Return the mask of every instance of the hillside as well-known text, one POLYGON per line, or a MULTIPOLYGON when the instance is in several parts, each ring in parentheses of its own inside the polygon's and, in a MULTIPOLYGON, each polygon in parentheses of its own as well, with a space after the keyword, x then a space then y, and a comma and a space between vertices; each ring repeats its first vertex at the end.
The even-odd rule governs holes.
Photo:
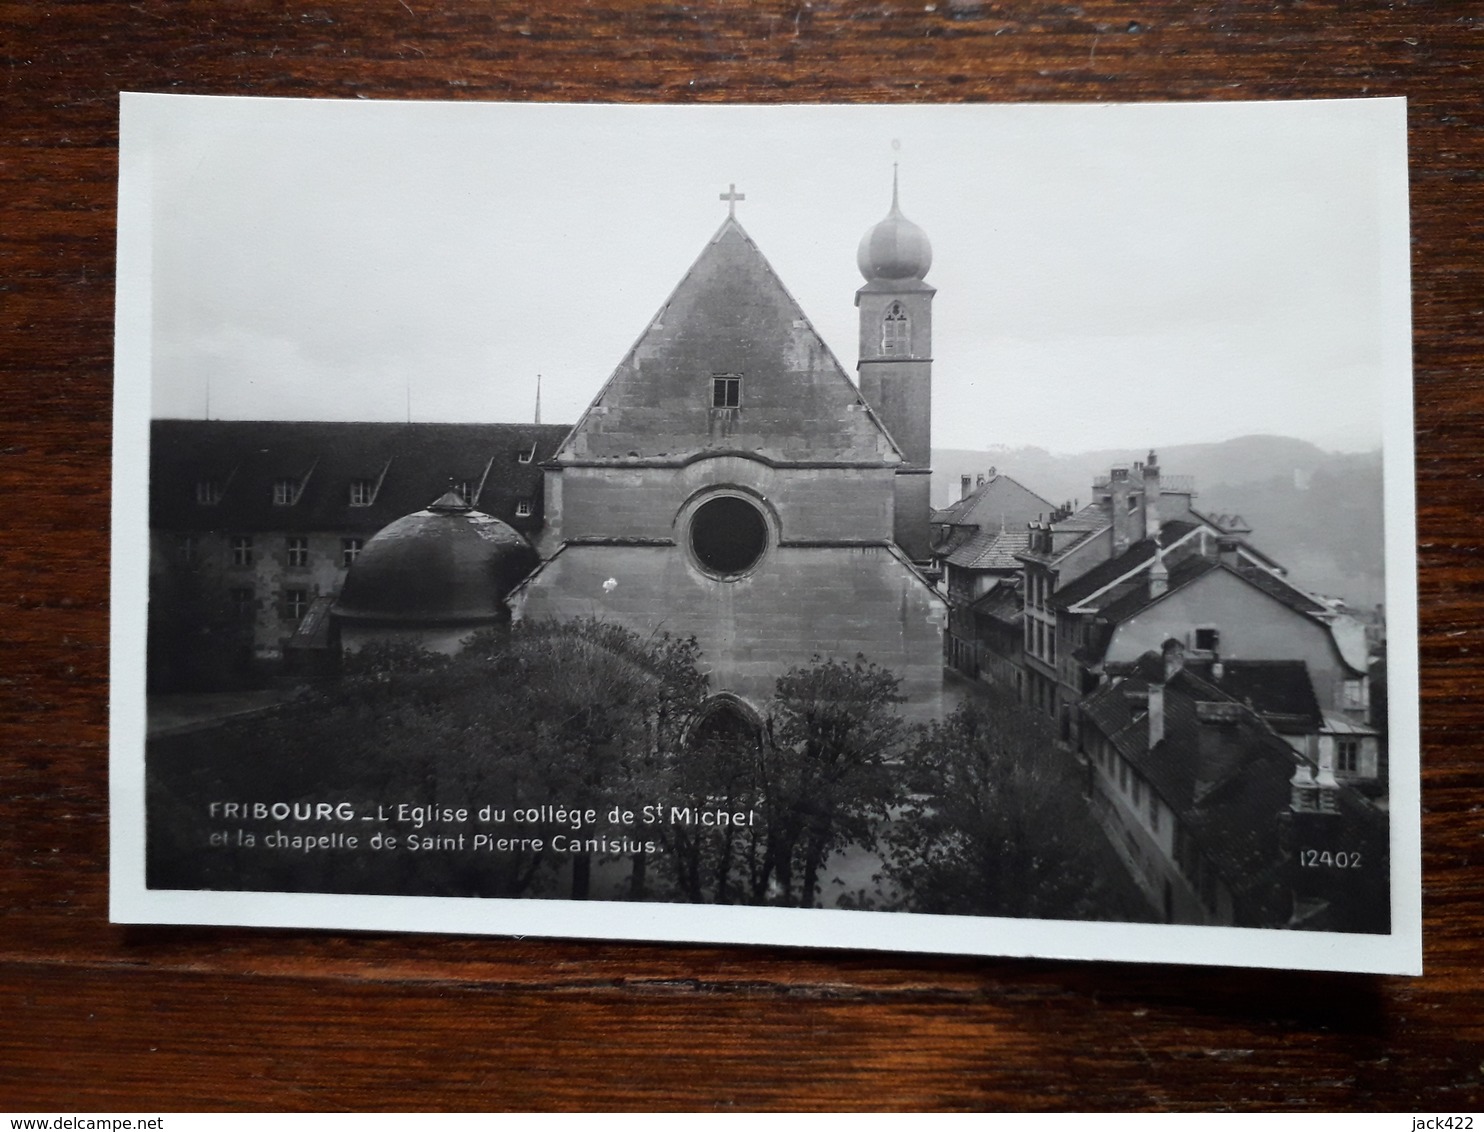
MULTIPOLYGON (((1359 454, 1327 452, 1305 441, 1277 436, 1248 436, 1213 444, 1175 445, 1158 449, 1160 466, 1169 474, 1194 476, 1198 508, 1210 513, 1241 513, 1253 528, 1252 541, 1287 566, 1293 579, 1305 588, 1342 598, 1358 609, 1383 601, 1382 457, 1380 451, 1359 454)), ((1037 447, 997 447, 980 451, 934 449, 933 501, 938 507, 958 496, 960 476, 982 474, 993 466, 1055 503, 1088 501, 1092 479, 1117 464, 1147 459, 1147 449, 1110 449, 1059 456, 1037 447)))

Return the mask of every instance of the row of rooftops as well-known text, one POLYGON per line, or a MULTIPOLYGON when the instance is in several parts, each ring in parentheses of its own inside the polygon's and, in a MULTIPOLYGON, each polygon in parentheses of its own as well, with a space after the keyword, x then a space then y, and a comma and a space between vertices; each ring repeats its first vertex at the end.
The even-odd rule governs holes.
MULTIPOLYGON (((1174 811, 1177 821, 1220 875, 1240 910, 1241 923, 1280 926, 1290 915, 1293 839, 1283 828, 1289 814, 1311 812, 1330 814, 1346 825, 1348 843, 1378 863, 1386 857, 1386 817, 1356 791, 1315 770, 1280 734, 1286 724, 1308 727, 1321 717, 1302 662, 1278 661, 1193 664, 1149 651, 1117 679, 1081 701, 1083 717, 1174 811), (1157 722, 1150 700, 1157 695, 1161 699, 1157 722)), ((1384 916, 1384 907, 1358 907, 1330 908, 1336 928, 1353 930, 1368 917, 1384 916)))
POLYGON ((332 530, 369 533, 424 507, 454 487, 473 507, 530 531, 541 524, 542 463, 553 458, 570 425, 156 420, 151 427, 150 523, 153 528, 169 530, 300 531, 332 530))

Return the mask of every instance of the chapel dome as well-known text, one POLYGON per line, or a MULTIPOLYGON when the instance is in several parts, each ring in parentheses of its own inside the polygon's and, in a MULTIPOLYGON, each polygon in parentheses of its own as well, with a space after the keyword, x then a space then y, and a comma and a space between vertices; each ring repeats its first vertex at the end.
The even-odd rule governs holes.
POLYGON ((333 613, 350 621, 455 624, 503 621, 509 616, 502 599, 537 565, 537 555, 525 538, 503 521, 469 507, 457 493, 450 491, 426 509, 397 519, 368 540, 349 571, 333 613))
POLYGON ((858 267, 867 281, 922 280, 932 265, 932 248, 925 231, 903 215, 899 208, 895 177, 892 204, 888 215, 868 231, 861 240, 858 251, 858 267))

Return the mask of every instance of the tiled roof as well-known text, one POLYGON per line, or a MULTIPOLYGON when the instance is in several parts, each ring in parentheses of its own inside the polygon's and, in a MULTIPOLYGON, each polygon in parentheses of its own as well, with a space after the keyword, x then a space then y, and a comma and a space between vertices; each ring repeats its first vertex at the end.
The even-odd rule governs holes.
POLYGON ((1284 604, 1301 613, 1311 614, 1328 612, 1328 608, 1316 599, 1282 578, 1254 566, 1244 564, 1235 571, 1241 576, 1284 604))
POLYGON ((986 616, 1007 624, 1019 625, 1023 618, 1023 600, 1019 578, 1007 578, 999 582, 969 605, 972 614, 986 616))
POLYGON ((542 462, 551 458, 571 426, 561 425, 156 420, 151 429, 150 523, 156 529, 180 530, 376 532, 397 518, 423 509, 449 489, 450 480, 470 482, 478 492, 477 508, 524 532, 539 530, 542 520, 542 462), (351 482, 369 481, 375 497, 368 506, 351 506, 351 482), (219 503, 204 505, 197 500, 198 485, 213 480, 221 490, 219 503), (293 481, 294 501, 286 506, 274 504, 274 484, 280 480, 293 481), (515 514, 520 502, 530 503, 529 517, 515 514))
POLYGON ((1019 570, 1021 563, 1017 555, 1027 550, 1030 540, 1029 531, 996 530, 977 534, 949 553, 946 558, 947 563, 959 568, 988 570, 992 569, 1009 570, 1019 570))
MULTIPOLYGON (((1239 924, 1279 925, 1287 921, 1290 905, 1284 825, 1290 802, 1290 779, 1302 759, 1249 708, 1185 667, 1166 684, 1164 740, 1150 749, 1147 708, 1149 683, 1162 677, 1162 658, 1151 652, 1140 659, 1127 679, 1100 689, 1082 702, 1085 716, 1138 771, 1171 808, 1230 891, 1237 906, 1239 924), (1221 715, 1222 723, 1202 722, 1201 712, 1221 715)), ((1339 810, 1369 858, 1385 858, 1385 819, 1351 788, 1340 786, 1337 797, 1339 810)))
POLYGON ((1165 595, 1150 596, 1147 573, 1139 578, 1135 588, 1099 609, 1098 616, 1110 623, 1122 622, 1171 593, 1175 592, 1208 573, 1219 568, 1219 563, 1212 559, 1193 556, 1179 562, 1169 570, 1165 595))
MULTIPOLYGON (((1053 594, 1049 602, 1056 608, 1065 609, 1073 606, 1154 558, 1156 540, 1146 538, 1133 544, 1124 552, 1099 564, 1053 594)), ((1194 525, 1183 521, 1175 520, 1162 524, 1157 541, 1160 547, 1167 547, 1194 529, 1194 525)))
POLYGON ((934 512, 931 521, 935 524, 960 525, 967 524, 985 531, 1003 526, 1012 530, 1020 528, 1037 517, 1051 513, 1055 506, 1009 475, 996 472, 968 494, 943 509, 934 512))
POLYGON ((1307 729, 1317 730, 1323 718, 1306 664, 1299 660, 1228 660, 1222 662, 1221 677, 1215 676, 1211 662, 1186 662, 1205 679, 1237 700, 1249 705, 1276 727, 1281 723, 1303 724, 1307 729))

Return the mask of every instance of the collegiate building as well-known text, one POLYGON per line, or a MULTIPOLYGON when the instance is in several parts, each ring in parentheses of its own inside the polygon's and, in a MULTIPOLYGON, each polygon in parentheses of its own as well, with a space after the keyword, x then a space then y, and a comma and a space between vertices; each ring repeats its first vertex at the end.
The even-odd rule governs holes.
POLYGON ((817 656, 866 657, 902 677, 908 715, 940 714, 945 603, 924 577, 931 558, 930 460, 932 252, 926 235, 900 213, 894 189, 891 210, 859 244, 859 384, 853 383, 732 211, 574 427, 159 421, 153 435, 152 531, 157 592, 151 670, 157 684, 200 673, 196 653, 231 644, 262 661, 325 655, 393 637, 447 650, 481 627, 513 620, 598 617, 647 633, 696 636, 715 692, 744 715, 762 709, 780 674, 817 656))
POLYGON ((859 388, 850 379, 734 214, 726 219, 588 408, 547 467, 542 564, 508 596, 514 618, 599 616, 647 633, 663 630, 697 637, 714 691, 755 709, 763 706, 781 672, 814 656, 864 656, 901 676, 909 714, 927 717, 941 710, 943 603, 916 566, 929 560, 931 317, 930 248, 924 233, 902 215, 894 198, 890 213, 861 243, 859 388))

